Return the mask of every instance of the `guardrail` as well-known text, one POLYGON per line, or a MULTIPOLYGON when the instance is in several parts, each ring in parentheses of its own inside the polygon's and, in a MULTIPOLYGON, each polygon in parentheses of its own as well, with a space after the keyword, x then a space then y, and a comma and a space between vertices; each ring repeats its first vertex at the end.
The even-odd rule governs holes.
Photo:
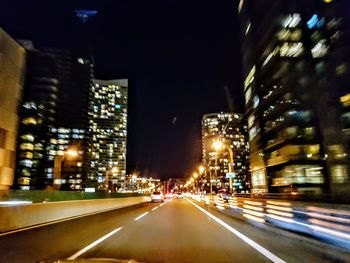
POLYGON ((194 199, 207 205, 213 205, 219 210, 224 210, 234 215, 239 216, 248 221, 257 224, 267 224, 323 239, 330 240, 350 250, 350 205, 339 205, 324 203, 305 202, 258 198, 245 198, 235 196, 225 200, 219 196, 207 195, 196 196, 192 196, 194 199))

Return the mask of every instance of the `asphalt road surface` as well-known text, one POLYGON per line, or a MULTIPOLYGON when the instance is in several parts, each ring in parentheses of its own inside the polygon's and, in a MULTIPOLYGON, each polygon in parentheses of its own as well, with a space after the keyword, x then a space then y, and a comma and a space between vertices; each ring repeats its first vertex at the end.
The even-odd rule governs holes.
POLYGON ((348 253, 310 238, 304 237, 268 226, 262 228, 227 216, 215 210, 204 208, 187 199, 175 199, 162 204, 149 203, 94 215, 15 233, 0 237, 0 262, 36 262, 42 260, 96 258, 133 259, 142 262, 306 262, 350 262, 350 258, 348 253))

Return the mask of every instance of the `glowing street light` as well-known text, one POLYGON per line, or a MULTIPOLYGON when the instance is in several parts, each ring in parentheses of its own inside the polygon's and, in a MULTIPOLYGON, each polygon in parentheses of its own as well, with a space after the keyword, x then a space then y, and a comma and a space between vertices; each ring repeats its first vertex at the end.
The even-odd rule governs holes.
POLYGON ((202 165, 201 164, 198 168, 200 174, 203 174, 205 170, 204 166, 202 165))
POLYGON ((194 180, 195 179, 198 178, 198 173, 194 172, 193 175, 194 180))
POLYGON ((73 148, 69 148, 61 154, 56 155, 54 161, 54 185, 55 189, 59 190, 61 183, 61 175, 62 163, 67 157, 69 161, 77 158, 79 154, 78 151, 73 148))
POLYGON ((220 151, 223 147, 223 143, 222 142, 217 140, 218 141, 214 141, 212 147, 213 145, 213 147, 216 151, 220 151))
POLYGON ((78 152, 76 150, 72 149, 68 149, 65 153, 67 156, 72 157, 77 157, 78 156, 78 152))

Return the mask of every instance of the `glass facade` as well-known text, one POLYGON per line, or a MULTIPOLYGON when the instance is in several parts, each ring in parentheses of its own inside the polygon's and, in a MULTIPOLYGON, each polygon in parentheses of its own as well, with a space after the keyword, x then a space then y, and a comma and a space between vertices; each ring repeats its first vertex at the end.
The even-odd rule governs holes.
POLYGON ((319 192, 344 190, 349 186, 337 182, 340 176, 343 182, 349 181, 348 172, 349 161, 348 156, 349 137, 346 137, 348 127, 347 117, 349 106, 346 102, 349 91, 349 81, 345 79, 348 74, 349 51, 345 48, 348 44, 348 30, 344 22, 341 3, 337 1, 302 1, 296 0, 285 3, 281 1, 240 1, 238 8, 241 28, 245 102, 250 146, 250 169, 252 173, 252 192, 289 192, 297 188, 300 192, 319 192), (258 12, 264 10, 263 6, 269 6, 268 12, 258 12), (250 26, 249 32, 245 32, 248 22, 250 26))
POLYGON ((16 172, 17 178, 16 182, 17 188, 26 190, 33 189, 41 189, 48 185, 52 184, 52 179, 44 177, 46 166, 47 155, 46 151, 51 135, 51 128, 55 123, 55 118, 57 103, 58 84, 57 75, 57 67, 54 55, 31 48, 27 49, 26 74, 22 100, 22 105, 20 108, 20 118, 18 142, 16 172))
POLYGON ((63 190, 81 190, 86 184, 88 161, 88 138, 87 134, 89 99, 89 94, 93 76, 93 66, 89 59, 77 58, 70 51, 46 48, 36 50, 30 41, 21 41, 27 50, 27 66, 22 106, 20 110, 20 124, 18 140, 16 179, 17 189, 44 189, 52 187, 63 190), (61 159, 59 177, 54 179, 55 161, 65 155, 65 151, 70 148, 75 148, 79 154, 74 160, 65 157, 61 159))

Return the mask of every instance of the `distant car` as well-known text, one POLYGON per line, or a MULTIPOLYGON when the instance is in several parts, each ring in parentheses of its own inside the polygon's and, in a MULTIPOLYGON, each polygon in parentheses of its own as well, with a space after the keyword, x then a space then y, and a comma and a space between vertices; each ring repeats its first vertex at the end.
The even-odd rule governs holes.
POLYGON ((172 193, 167 193, 165 196, 165 198, 173 198, 174 196, 174 194, 172 193))
POLYGON ((179 193, 176 193, 176 198, 183 198, 183 196, 181 192, 177 192, 179 193))
POLYGON ((220 190, 219 190, 216 196, 219 197, 220 197, 226 202, 228 202, 229 198, 232 196, 230 192, 228 192, 230 191, 226 189, 222 189, 220 190))
POLYGON ((151 196, 151 202, 164 202, 164 196, 162 192, 158 191, 154 191, 151 196))

